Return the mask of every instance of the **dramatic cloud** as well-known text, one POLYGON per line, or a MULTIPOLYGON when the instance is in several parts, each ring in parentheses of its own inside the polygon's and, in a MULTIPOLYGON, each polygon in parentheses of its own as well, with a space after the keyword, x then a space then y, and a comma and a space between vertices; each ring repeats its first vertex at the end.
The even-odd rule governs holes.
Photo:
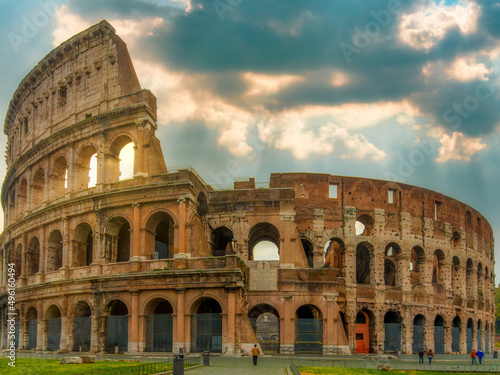
POLYGON ((441 146, 439 149, 439 156, 435 161, 439 163, 444 163, 450 160, 463 161, 470 161, 472 156, 488 147, 484 144, 480 138, 468 138, 459 132, 454 132, 451 137, 445 133, 439 139, 441 146))

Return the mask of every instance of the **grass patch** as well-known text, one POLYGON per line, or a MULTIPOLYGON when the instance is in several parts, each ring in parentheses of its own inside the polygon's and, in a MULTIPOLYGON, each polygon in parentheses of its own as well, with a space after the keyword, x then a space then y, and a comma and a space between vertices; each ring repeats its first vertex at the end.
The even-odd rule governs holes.
MULTIPOLYGON (((442 375, 446 372, 422 371, 414 371, 393 370, 389 372, 387 371, 382 371, 374 369, 354 369, 323 367, 298 367, 299 371, 304 375, 329 375, 333 374, 348 375, 363 375, 367 374, 382 375, 394 374, 403 375, 442 375)), ((461 373, 461 375, 473 375, 468 373, 461 373)), ((479 373, 473 373, 477 375, 479 373)))
POLYGON ((2 358, 0 361, 0 374, 38 375, 50 374, 53 375, 70 375, 79 373, 123 367, 129 367, 141 364, 142 363, 111 362, 103 361, 99 361, 93 364, 70 364, 60 365, 58 360, 34 359, 16 359, 15 368, 7 365, 11 360, 2 358))

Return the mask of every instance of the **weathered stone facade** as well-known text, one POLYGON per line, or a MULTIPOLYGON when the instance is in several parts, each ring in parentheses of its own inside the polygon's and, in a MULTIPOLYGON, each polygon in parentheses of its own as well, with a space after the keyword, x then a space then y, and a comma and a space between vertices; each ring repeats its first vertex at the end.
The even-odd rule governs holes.
POLYGON ((105 351, 217 351, 237 355, 259 341, 265 351, 285 353, 302 352, 379 352, 397 350, 409 353, 421 346, 440 352, 467 352, 468 346, 492 349, 494 316, 493 233, 487 221, 475 210, 451 198, 418 187, 371 179, 300 173, 271 174, 269 188, 256 188, 253 179, 235 182, 234 190, 214 191, 192 170, 167 171, 156 131, 156 99, 150 91, 141 89, 125 45, 105 20, 70 39, 46 56, 22 81, 11 102, 3 131, 8 136, 7 175, 1 192, 6 224, 0 239, 2 267, 0 297, 1 347, 6 348, 7 313, 16 312, 19 349, 105 351), (134 148, 133 178, 120 180, 120 150, 132 141, 134 148), (16 272, 16 303, 13 311, 9 311, 7 288, 9 263, 16 272), (276 260, 264 260, 257 250, 262 242, 276 249, 276 260), (92 156, 98 161, 95 185, 90 182, 92 156))

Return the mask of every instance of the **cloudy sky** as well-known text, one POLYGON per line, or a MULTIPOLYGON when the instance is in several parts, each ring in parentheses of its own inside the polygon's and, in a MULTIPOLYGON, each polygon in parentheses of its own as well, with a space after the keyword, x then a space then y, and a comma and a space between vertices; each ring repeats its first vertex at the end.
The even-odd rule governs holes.
MULTIPOLYGON (((395 180, 435 190, 460 200, 479 210, 492 225, 496 234, 500 233, 500 154, 498 133, 500 121, 500 2, 496 0, 370 0, 108 0, 0 0, 1 9, 0 36, 0 116, 4 118, 10 98, 24 76, 53 48, 74 34, 103 19, 108 20, 127 43, 142 86, 155 92, 159 106, 159 135, 168 168, 193 166, 207 182, 216 187, 228 187, 235 177, 255 177, 258 182, 268 182, 270 172, 315 172, 395 180)), ((1 137, 0 147, 5 148, 5 137, 1 137)), ((2 181, 6 168, 0 169, 2 181)))

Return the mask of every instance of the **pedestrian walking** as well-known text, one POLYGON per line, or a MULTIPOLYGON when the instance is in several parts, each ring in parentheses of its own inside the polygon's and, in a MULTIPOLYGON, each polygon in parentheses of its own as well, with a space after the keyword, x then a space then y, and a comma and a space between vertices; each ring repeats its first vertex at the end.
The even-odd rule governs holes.
POLYGON ((433 353, 432 349, 429 349, 427 353, 427 357, 428 357, 429 364, 431 364, 433 357, 433 353))
POLYGON ((479 364, 482 364, 482 360, 484 356, 484 352, 483 352, 480 347, 476 353, 478 360, 479 360, 479 364))
POLYGON ((470 354, 471 362, 471 364, 476 364, 477 362, 476 363, 477 352, 473 349, 470 354))
POLYGON ((424 362, 424 355, 425 353, 423 348, 419 351, 418 356, 419 354, 419 364, 423 364, 424 362))
POLYGON ((258 348, 257 349, 257 344, 255 344, 251 351, 252 351, 253 361, 253 365, 257 365, 258 355, 259 357, 260 352, 258 348))

